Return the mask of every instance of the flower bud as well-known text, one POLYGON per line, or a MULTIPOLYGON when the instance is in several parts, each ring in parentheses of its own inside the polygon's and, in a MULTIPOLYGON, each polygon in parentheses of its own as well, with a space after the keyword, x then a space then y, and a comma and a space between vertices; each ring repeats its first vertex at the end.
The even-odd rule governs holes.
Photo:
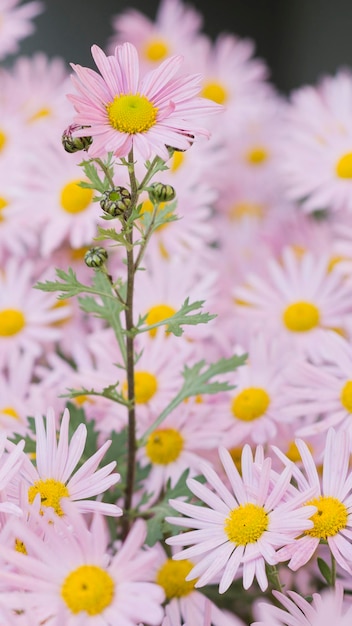
POLYGON ((88 136, 81 137, 77 137, 73 136, 73 132, 81 129, 86 127, 76 124, 71 124, 64 132, 62 136, 62 144, 64 148, 67 152, 72 153, 83 150, 87 150, 92 143, 92 137, 88 136))
POLYGON ((98 268, 102 266, 106 261, 108 257, 108 254, 106 249, 102 247, 93 247, 87 251, 84 258, 86 265, 91 268, 98 268))
POLYGON ((105 191, 100 201, 100 205, 103 211, 114 217, 121 215, 123 215, 125 211, 129 209, 131 202, 131 197, 130 193, 127 188, 119 186, 109 190, 105 191))
POLYGON ((156 202, 160 203, 161 202, 166 202, 170 201, 174 199, 176 194, 175 189, 170 185, 166 184, 160 183, 154 183, 150 186, 149 191, 149 196, 151 201, 155 203, 156 202))
POLYGON ((187 137, 189 141, 189 145, 188 148, 184 149, 182 149, 167 145, 166 147, 167 147, 170 157, 172 157, 175 151, 176 152, 184 152, 192 146, 194 141, 194 136, 193 134, 184 132, 186 133, 183 133, 183 136, 187 137))

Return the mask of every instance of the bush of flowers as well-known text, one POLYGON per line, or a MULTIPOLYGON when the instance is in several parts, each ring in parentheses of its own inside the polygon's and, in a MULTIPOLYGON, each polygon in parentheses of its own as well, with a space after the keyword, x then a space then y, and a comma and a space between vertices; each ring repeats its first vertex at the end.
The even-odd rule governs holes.
POLYGON ((352 618, 352 477, 351 462, 352 366, 352 74, 347 68, 284 97, 270 84, 267 65, 256 57, 253 42, 225 33, 212 42, 203 31, 201 14, 180 0, 162 0, 154 20, 131 8, 111 18, 113 34, 103 50, 92 42, 92 68, 37 54, 21 57, 20 40, 33 32, 36 16, 46 8, 38 1, 0 0, 0 57, 17 54, 0 72, 0 626, 245 626, 350 626, 352 618))

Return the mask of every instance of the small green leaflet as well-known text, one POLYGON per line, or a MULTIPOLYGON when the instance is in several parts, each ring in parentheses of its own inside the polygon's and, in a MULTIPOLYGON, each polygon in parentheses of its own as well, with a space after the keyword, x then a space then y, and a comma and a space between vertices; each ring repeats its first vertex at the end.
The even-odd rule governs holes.
POLYGON ((139 333, 148 331, 159 326, 166 325, 166 332, 170 332, 177 336, 181 336, 183 333, 182 325, 189 325, 206 324, 217 316, 207 313, 198 313, 191 315, 189 314, 200 309, 201 309, 205 301, 197 301, 190 304, 188 297, 184 302, 179 311, 170 317, 151 325, 143 327, 141 325, 146 318, 140 319, 138 323, 138 331, 139 333))

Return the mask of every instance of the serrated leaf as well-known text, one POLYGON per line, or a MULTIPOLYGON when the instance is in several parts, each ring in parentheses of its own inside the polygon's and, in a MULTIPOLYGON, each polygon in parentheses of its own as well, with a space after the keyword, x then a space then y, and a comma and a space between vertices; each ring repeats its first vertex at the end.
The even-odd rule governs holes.
POLYGON ((148 317, 146 316, 138 320, 138 330, 140 333, 149 331, 160 326, 166 326, 166 331, 172 333, 177 336, 181 336, 184 331, 182 327, 184 325, 191 325, 206 324, 217 316, 216 315, 198 312, 191 315, 192 311, 197 311, 203 307, 205 301, 196 301, 190 304, 189 299, 187 297, 180 309, 176 313, 169 317, 154 324, 143 327, 142 325, 148 317))

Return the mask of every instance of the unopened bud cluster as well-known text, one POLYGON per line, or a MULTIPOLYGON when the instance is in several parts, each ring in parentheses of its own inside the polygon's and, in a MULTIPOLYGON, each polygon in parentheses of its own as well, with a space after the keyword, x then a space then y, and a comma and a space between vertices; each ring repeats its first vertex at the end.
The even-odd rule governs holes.
POLYGON ((109 190, 105 191, 100 201, 100 205, 102 210, 106 213, 113 217, 117 217, 125 214, 126 210, 127 212, 130 207, 131 203, 131 197, 130 193, 127 188, 119 186, 109 190))
POLYGON ((174 189, 171 185, 158 182, 152 184, 149 188, 149 195, 150 199, 153 203, 168 202, 174 199, 176 194, 174 189))
POLYGON ((62 136, 62 144, 64 148, 67 152, 72 153, 83 150, 87 150, 92 143, 92 137, 88 136, 81 137, 77 137, 72 134, 76 131, 87 127, 76 124, 72 124, 65 130, 62 136))
POLYGON ((106 249, 102 247, 93 247, 87 251, 84 258, 86 265, 91 268, 98 268, 102 266, 106 261, 108 257, 108 253, 106 249))

